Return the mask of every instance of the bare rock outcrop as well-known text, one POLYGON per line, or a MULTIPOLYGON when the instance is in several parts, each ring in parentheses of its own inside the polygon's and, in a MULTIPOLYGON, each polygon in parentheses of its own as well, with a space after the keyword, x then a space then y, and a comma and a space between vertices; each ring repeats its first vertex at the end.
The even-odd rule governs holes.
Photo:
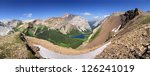
POLYGON ((140 14, 140 12, 138 8, 133 9, 135 10, 129 10, 122 15, 121 14, 121 19, 122 25, 121 23, 122 27, 120 28, 123 28, 125 24, 140 14))
POLYGON ((115 37, 111 39, 111 43, 102 53, 97 55, 96 58, 99 59, 99 58, 101 59, 105 58, 106 59, 150 59, 150 21, 149 23, 147 19, 149 16, 150 18, 150 14, 141 13, 138 9, 134 9, 136 10, 131 10, 126 12, 126 13, 122 15, 122 19, 120 19, 126 23, 123 23, 122 25, 123 29, 119 31, 115 37), (147 23, 144 23, 143 25, 143 21, 145 21, 146 19, 147 23), (124 16, 124 20, 123 18, 124 16))
POLYGON ((35 57, 40 58, 44 58, 39 54, 40 48, 30 44, 30 42, 29 44, 26 37, 22 32, 20 35, 20 39, 25 42, 26 46, 32 53, 33 55, 34 53, 35 57))
POLYGON ((137 27, 139 28, 135 28, 131 31, 124 34, 125 35, 118 36, 113 39, 111 44, 100 54, 95 57, 97 58, 104 58, 109 59, 107 58, 114 59, 136 59, 134 58, 141 59, 146 59, 148 58, 149 60, 150 56, 150 24, 146 24, 148 25, 144 25, 137 27))

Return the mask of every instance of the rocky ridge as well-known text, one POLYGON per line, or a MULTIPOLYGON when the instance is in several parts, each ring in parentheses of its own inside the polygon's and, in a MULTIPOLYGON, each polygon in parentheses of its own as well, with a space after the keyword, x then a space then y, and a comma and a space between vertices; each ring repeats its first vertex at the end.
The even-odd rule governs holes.
MULTIPOLYGON (((132 14, 130 14, 128 13, 129 11, 128 12, 125 12, 124 17, 126 17, 124 21, 126 22, 122 23, 122 27, 120 30, 116 35, 115 37, 114 37, 111 40, 112 43, 101 54, 99 54, 96 56, 97 59, 102 58, 102 59, 105 58, 105 59, 134 59, 137 58, 137 59, 143 59, 143 58, 145 59, 145 58, 148 58, 149 59, 150 58, 150 24, 149 23, 150 21, 149 21, 150 14, 145 14, 145 13, 139 13, 140 11, 136 11, 137 13, 132 13, 132 14), (129 14, 127 15, 127 13, 129 14), (145 22, 146 21, 146 22, 145 22)), ((132 12, 130 11, 130 12, 132 12)), ((134 10, 135 11, 135 10, 134 10)), ((123 18, 124 19, 124 18, 123 18)), ((123 21, 123 20, 122 21, 123 21)))
MULTIPOLYGON (((124 13, 120 13, 114 14, 111 16, 105 21, 101 23, 102 25, 98 27, 96 31, 101 30, 93 40, 92 44, 88 43, 86 43, 91 45, 87 45, 89 46, 79 50, 77 49, 66 48, 55 45, 45 40, 31 37, 27 37, 22 33, 16 32, 9 35, 4 34, 8 36, 4 36, 0 37, 1 42, 0 51, 0 58, 42 58, 39 53, 40 47, 36 47, 32 44, 40 44, 51 50, 55 49, 54 51, 58 53, 69 55, 75 55, 82 54, 90 52, 90 50, 93 50, 100 46, 100 44, 102 44, 106 42, 111 42, 111 43, 102 53, 98 54, 95 58, 100 59, 98 58, 113 59, 135 59, 133 58, 143 59, 147 58, 148 60, 150 57, 150 14, 148 13, 141 12, 137 9, 133 9, 135 10, 130 10, 124 13), (102 41, 100 40, 105 36, 102 41), (117 28, 117 31, 113 31, 116 30, 117 28)), ((28 28, 32 28, 34 24, 35 25, 45 25, 51 28, 52 29, 60 30, 63 34, 67 34, 71 29, 76 29, 82 32, 86 31, 91 29, 88 23, 85 19, 78 16, 67 14, 65 16, 61 17, 51 18, 44 20, 37 19, 32 21, 26 22, 22 22, 15 20, 11 22, 5 23, 1 22, 0 25, 0 29, 2 26, 2 29, 10 27, 18 27, 22 28, 23 27, 28 28), (19 26, 16 25, 19 24, 19 26)), ((7 31, 1 30, 5 32, 7 31)))
POLYGON ((80 31, 80 32, 91 31, 91 28, 87 20, 79 16, 74 15, 70 14, 65 14, 64 16, 60 17, 49 18, 45 20, 43 20, 37 19, 32 22, 33 24, 38 25, 45 25, 49 27, 51 28, 49 29, 56 29, 60 31, 61 33, 66 34, 70 32, 70 31, 74 29, 80 31))

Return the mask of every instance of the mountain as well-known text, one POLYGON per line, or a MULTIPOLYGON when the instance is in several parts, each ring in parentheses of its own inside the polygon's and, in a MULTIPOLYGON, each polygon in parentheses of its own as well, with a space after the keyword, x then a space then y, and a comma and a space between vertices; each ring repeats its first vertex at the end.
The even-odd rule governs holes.
POLYGON ((105 18, 101 19, 100 19, 96 21, 93 25, 95 28, 99 26, 100 24, 101 26, 101 23, 105 21, 108 17, 105 18))
POLYGON ((14 31, 13 28, 17 27, 19 25, 23 24, 21 20, 14 20, 16 19, 8 21, 7 20, 0 22, 0 30, 1 28, 0 32, 0 36, 4 36, 9 34, 13 32, 14 31))
POLYGON ((74 48, 74 49, 81 45, 84 41, 86 41, 88 37, 92 31, 92 30, 87 20, 79 16, 74 15, 70 14, 67 14, 61 17, 57 17, 49 18, 44 20, 38 19, 36 19, 30 22, 22 24, 15 28, 15 30, 20 31, 21 31, 26 35, 31 37, 35 37, 37 38, 46 40, 53 43, 53 44, 69 48, 74 48))
POLYGON ((65 16, 60 17, 56 17, 50 18, 43 20, 39 19, 31 20, 19 20, 13 19, 15 20, 5 21, 1 22, 1 25, 5 25, 16 29, 17 28, 18 30, 18 26, 20 28, 19 26, 21 26, 21 30, 23 28, 27 28, 28 24, 30 23, 34 25, 42 25, 47 26, 51 29, 58 30, 62 33, 65 34, 67 34, 73 31, 74 29, 76 32, 80 32, 82 33, 87 32, 91 32, 92 30, 87 20, 82 17, 76 15, 68 14, 63 15, 65 16))
POLYGON ((9 26, 6 25, 2 22, 0 22, 0 36, 4 36, 8 34, 14 30, 9 26))
POLYGON ((2 35, 4 36, 0 36, 0 58, 82 58, 113 59, 150 59, 150 13, 141 11, 140 10, 136 8, 136 9, 129 10, 125 12, 120 12, 114 13, 108 17, 101 21, 98 21, 94 24, 98 26, 93 29, 92 30, 88 22, 88 21, 83 18, 82 17, 70 14, 67 14, 61 17, 56 17, 50 18, 43 20, 39 19, 22 21, 22 23, 20 23, 20 21, 15 20, 6 25, 6 22, 0 22, 0 29, 1 27, 0 33, 8 33, 2 35), (10 34, 7 34, 9 33, 3 30, 6 28, 12 28, 12 30, 14 31, 10 34), (11 25, 12 24, 13 25, 14 23, 14 27, 13 29, 11 25), (90 33, 86 31, 91 31, 90 33))
POLYGON ((103 15, 105 16, 101 16, 101 18, 95 19, 88 21, 92 29, 94 29, 100 25, 104 20, 107 20, 105 19, 109 17, 109 15, 103 15))
POLYGON ((49 29, 52 29, 59 30, 61 33, 66 34, 70 32, 72 30, 77 30, 81 32, 91 31, 91 28, 87 20, 79 16, 70 14, 65 14, 64 16, 60 17, 49 18, 45 20, 43 20, 37 19, 33 21, 33 24, 40 25, 45 25, 49 27, 51 28, 49 29))
POLYGON ((150 11, 146 11, 149 12, 150 14, 150 11))
POLYGON ((111 37, 113 34, 112 30, 117 27, 119 27, 120 24, 121 26, 121 18, 119 14, 112 14, 112 15, 105 19, 94 29, 92 34, 89 36, 88 43, 86 45, 85 44, 83 48, 90 48, 101 45, 106 42, 110 37, 111 39, 111 37))
POLYGON ((14 32, 21 32, 28 36, 42 39, 46 40, 53 43, 53 44, 69 48, 76 48, 82 44, 82 42, 86 41, 87 38, 92 31, 91 27, 89 25, 87 20, 79 16, 73 15, 71 14, 67 14, 61 17, 56 17, 50 18, 43 20, 39 19, 31 20, 22 20, 24 21, 18 20, 13 20, 1 22, 1 26, 0 27, 2 30, 0 30, 0 36, 2 36, 9 35, 11 31, 14 32))
POLYGON ((96 58, 114 59, 143 59, 150 58, 150 13, 144 12, 141 11, 136 8, 137 9, 131 10, 130 10, 124 13, 125 14, 120 14, 121 20, 121 26, 117 32, 115 34, 109 41, 111 41, 111 44, 101 53, 96 56, 96 58))
POLYGON ((0 26, 7 26, 2 22, 0 22, 0 26))
POLYGON ((4 23, 8 26, 14 27, 13 28, 18 26, 19 25, 23 24, 24 23, 20 20, 18 20, 14 19, 14 20, 9 21, 6 23, 4 23))
POLYGON ((94 27, 96 26, 92 26, 98 21, 96 20, 92 20, 88 21, 91 28, 92 29, 96 28, 94 27))

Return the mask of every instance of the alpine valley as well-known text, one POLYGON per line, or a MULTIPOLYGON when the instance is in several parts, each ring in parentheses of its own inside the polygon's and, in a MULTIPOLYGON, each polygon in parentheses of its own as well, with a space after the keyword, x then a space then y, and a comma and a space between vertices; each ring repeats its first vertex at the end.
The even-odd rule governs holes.
POLYGON ((55 59, 82 59, 104 58, 117 59, 117 58, 121 59, 128 58, 126 59, 143 58, 150 58, 150 13, 145 11, 141 11, 137 8, 123 12, 120 12, 114 13, 109 16, 106 17, 101 20, 96 20, 98 21, 91 22, 80 16, 71 14, 65 14, 64 16, 60 17, 53 17, 45 19, 23 20, 2 20, 0 23, 0 58, 2 59, 6 58, 7 59, 33 59, 37 58, 44 59, 42 58, 55 59))

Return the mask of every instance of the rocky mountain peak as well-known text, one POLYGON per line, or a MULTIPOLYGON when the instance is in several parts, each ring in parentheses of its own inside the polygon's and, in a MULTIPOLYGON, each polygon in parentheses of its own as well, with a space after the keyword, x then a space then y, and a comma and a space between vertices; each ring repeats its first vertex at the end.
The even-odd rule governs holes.
POLYGON ((39 25, 37 24, 42 24, 42 20, 40 19, 35 19, 34 21, 33 19, 33 24, 39 25))
POLYGON ((129 10, 125 12, 122 16, 122 20, 121 18, 122 22, 122 25, 124 25, 131 20, 140 14, 140 12, 138 8, 134 8, 136 9, 129 10))
POLYGON ((51 18, 44 20, 43 25, 49 26, 51 29, 56 29, 60 30, 61 33, 65 34, 69 33, 72 29, 77 30, 81 32, 87 31, 92 29, 91 28, 87 20, 82 17, 76 15, 70 14, 65 14, 64 16, 60 17, 51 18))
POLYGON ((2 22, 0 22, 0 26, 4 26, 6 25, 2 22))
POLYGON ((72 18, 76 16, 77 15, 69 14, 64 14, 66 15, 62 16, 62 18, 72 18))

